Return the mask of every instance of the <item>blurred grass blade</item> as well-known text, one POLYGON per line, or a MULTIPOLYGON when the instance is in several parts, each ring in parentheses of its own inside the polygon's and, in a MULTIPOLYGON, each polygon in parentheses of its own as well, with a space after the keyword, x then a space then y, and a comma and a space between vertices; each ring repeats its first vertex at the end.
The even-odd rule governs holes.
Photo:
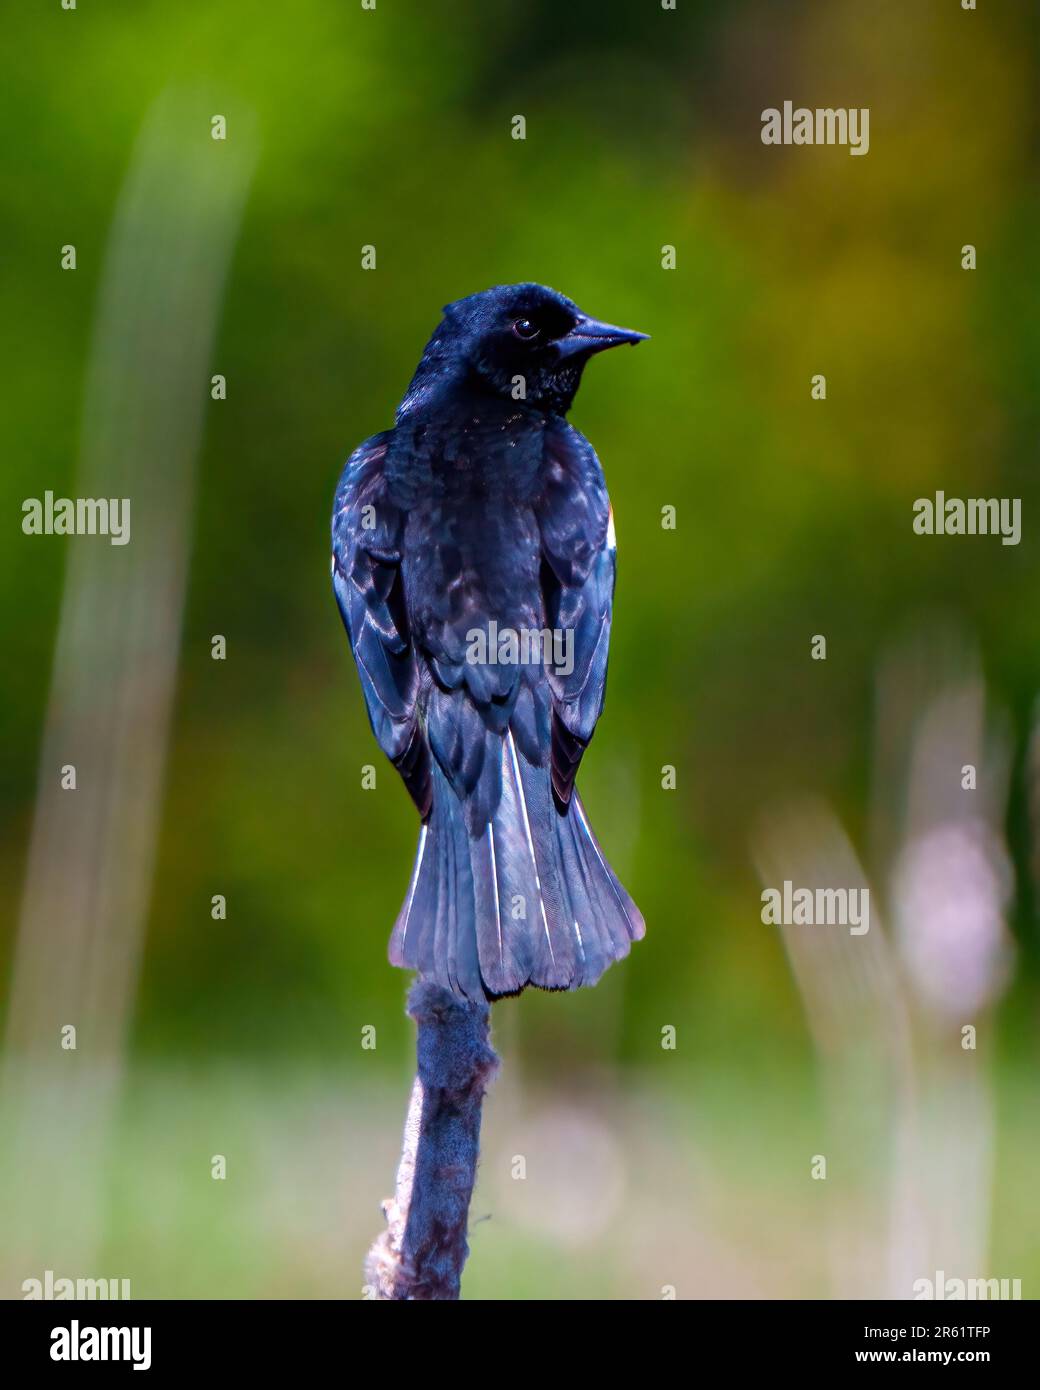
POLYGON ((5 1241, 9 1275, 19 1280, 49 1268, 74 1276, 90 1276, 100 1225, 100 1165, 134 1002, 150 890, 189 557, 196 466, 209 392, 210 360, 226 275, 254 161, 254 141, 240 118, 226 142, 210 139, 211 99, 170 89, 157 101, 143 126, 117 206, 102 281, 88 374, 76 495, 130 499, 130 542, 116 547, 101 537, 71 538, 46 718, 30 851, 18 932, 8 1027, 4 1096, 10 1167, 4 1189, 22 1237, 5 1241), (59 770, 66 763, 76 767, 76 790, 61 790, 59 770), (77 1029, 76 1051, 62 1050, 59 1031, 69 1023, 77 1029))

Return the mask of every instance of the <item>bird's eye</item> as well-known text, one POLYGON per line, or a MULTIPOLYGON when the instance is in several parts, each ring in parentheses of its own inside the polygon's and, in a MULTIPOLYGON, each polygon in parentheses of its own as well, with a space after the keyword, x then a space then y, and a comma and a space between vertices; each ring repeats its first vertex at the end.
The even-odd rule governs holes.
POLYGON ((538 336, 540 331, 537 325, 527 318, 520 318, 513 322, 512 329, 513 333, 518 338, 525 341, 530 341, 534 339, 538 336))

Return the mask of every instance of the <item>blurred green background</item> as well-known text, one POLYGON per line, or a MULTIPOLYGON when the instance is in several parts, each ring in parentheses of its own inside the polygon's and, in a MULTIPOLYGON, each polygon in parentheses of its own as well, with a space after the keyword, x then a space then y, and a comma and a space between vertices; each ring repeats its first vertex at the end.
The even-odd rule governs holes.
MULTIPOLYGON (((67 558, 94 540, 23 537, 23 498, 78 494, 87 383, 110 233, 141 129, 164 92, 198 105, 194 159, 248 156, 250 176, 199 392, 204 426, 184 545, 190 566, 143 953, 119 1054, 122 1078, 98 1168, 91 1264, 58 1272, 131 1278, 135 1297, 359 1296, 361 1260, 391 1188, 415 1045, 403 1005, 407 977, 386 964, 386 940, 410 873, 417 827, 411 804, 373 741, 328 581, 328 511, 341 462, 360 439, 387 426, 443 303, 495 283, 534 279, 556 286, 593 314, 650 332, 650 344, 591 364, 571 417, 600 452, 617 518, 619 573, 606 711, 580 777, 593 825, 648 922, 647 939, 594 990, 563 998, 530 993, 493 1011, 502 1075, 491 1097, 464 1294, 471 1297, 825 1296, 838 1290, 828 1262, 855 1192, 809 1180, 810 1156, 829 1152, 827 1086, 779 932, 762 924, 752 838, 762 809, 808 792, 831 803, 883 896, 886 866, 870 860, 877 671, 895 639, 952 625, 978 651, 990 706, 1004 711, 1009 779, 991 818, 1014 863, 1015 968, 981 1030, 974 1082, 991 1101, 992 1167, 986 1184, 952 1200, 993 1219, 985 1274, 1022 1278, 1025 1297, 1040 1289, 1037 859, 1031 720, 1038 689, 1037 451, 1040 341, 1036 6, 728 2, 512 3, 310 0, 288 5, 52 2, 9 14, 0 110, 7 137, 2 173, 5 448, 0 593, 10 651, 2 684, 3 997, 15 990, 17 934, 67 558), (1022 498, 1023 543, 914 536, 912 502, 935 493, 1022 498), (870 153, 761 145, 761 110, 783 104, 870 107, 870 153), (210 141, 209 113, 227 116, 227 142, 210 141), (812 635, 828 636, 827 662, 810 660, 812 635), (210 1156, 227 1155, 228 1180, 210 1179, 210 1156), (76 273, 58 268, 64 244, 77 245, 76 273), (227 375, 227 400, 210 400, 212 374, 227 375), (211 634, 227 636, 227 661, 211 660, 211 634), (826 402, 809 397, 815 372, 827 374, 826 402), (963 244, 977 246, 978 270, 961 270, 963 244), (526 116, 527 140, 510 138, 514 114, 526 116)), ((7 1297, 63 1248, 30 1244, 4 1270, 7 1297)), ((8 1069, 35 1067, 9 1034, 8 1069)), ((90 1066, 82 1048, 48 1065, 90 1066)), ((62 1178, 76 1192, 75 1151, 62 1178)))

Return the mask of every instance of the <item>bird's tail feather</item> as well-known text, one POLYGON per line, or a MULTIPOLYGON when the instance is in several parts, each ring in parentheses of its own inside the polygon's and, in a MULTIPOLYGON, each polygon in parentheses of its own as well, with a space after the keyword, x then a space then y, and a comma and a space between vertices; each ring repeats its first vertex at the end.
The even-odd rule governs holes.
POLYGON ((548 769, 528 763, 508 732, 502 740, 501 795, 492 817, 476 834, 468 827, 465 806, 435 763, 432 811, 421 832, 412 879, 391 938, 389 959, 475 1002, 517 992, 529 984, 548 989, 572 989, 595 983, 612 961, 628 954, 631 941, 645 934, 642 916, 612 871, 590 827, 577 791, 563 816, 554 803, 548 769))

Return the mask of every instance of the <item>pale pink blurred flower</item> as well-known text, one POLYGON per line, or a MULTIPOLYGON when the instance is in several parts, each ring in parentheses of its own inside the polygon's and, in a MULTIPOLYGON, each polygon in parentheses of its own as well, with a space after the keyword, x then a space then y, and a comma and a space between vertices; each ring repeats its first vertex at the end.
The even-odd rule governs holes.
POLYGON ((971 1022, 976 1012, 996 1001, 1010 977, 1014 954, 1004 917, 1013 895, 1013 870, 1000 836, 985 822, 974 818, 941 822, 910 841, 900 853, 892 879, 893 916, 900 953, 915 991, 924 1005, 950 1023, 971 1022))

